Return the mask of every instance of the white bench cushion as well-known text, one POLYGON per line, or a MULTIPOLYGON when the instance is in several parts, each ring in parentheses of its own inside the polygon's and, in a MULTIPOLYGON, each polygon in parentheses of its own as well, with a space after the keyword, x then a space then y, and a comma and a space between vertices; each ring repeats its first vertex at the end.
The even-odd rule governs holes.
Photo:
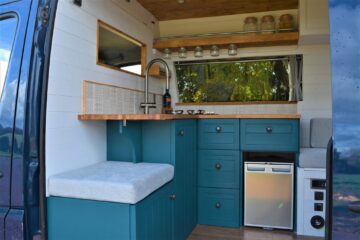
POLYGON ((299 163, 299 167, 304 168, 326 168, 326 149, 322 148, 301 148, 300 150, 299 163))
POLYGON ((85 199, 133 204, 140 201, 154 191, 173 179, 174 173, 174 167, 169 164, 147 163, 134 163, 126 162, 106 161, 78 169, 56 175, 49 178, 48 185, 49 195, 54 196, 85 199))

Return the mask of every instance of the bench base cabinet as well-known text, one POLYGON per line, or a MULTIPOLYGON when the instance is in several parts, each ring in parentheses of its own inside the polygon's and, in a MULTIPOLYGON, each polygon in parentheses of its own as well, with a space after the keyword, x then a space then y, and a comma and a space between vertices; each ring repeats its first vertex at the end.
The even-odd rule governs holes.
POLYGON ((59 197, 50 197, 47 199, 48 209, 48 240, 77 240, 81 239, 92 240, 106 239, 107 240, 134 240, 138 239, 159 240, 167 240, 172 239, 173 229, 173 221, 172 221, 174 201, 168 197, 172 194, 173 188, 171 182, 153 193, 135 205, 129 204, 118 203, 59 197))
POLYGON ((120 121, 107 121, 107 156, 110 161, 125 161, 155 163, 166 163, 174 165, 175 171, 174 178, 171 183, 162 187, 135 205, 69 198, 53 197, 48 197, 48 213, 49 239, 61 240, 84 239, 88 240, 103 239, 109 240, 114 239, 125 240, 129 239, 180 240, 185 240, 195 227, 197 222, 196 151, 197 120, 176 120, 172 121, 129 121, 125 127, 120 121))

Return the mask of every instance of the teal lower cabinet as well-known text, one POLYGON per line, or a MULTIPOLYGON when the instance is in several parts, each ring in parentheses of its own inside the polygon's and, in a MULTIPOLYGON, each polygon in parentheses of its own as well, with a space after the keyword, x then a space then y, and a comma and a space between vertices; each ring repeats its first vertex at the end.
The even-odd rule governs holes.
POLYGON ((198 188, 198 224, 221 226, 226 227, 240 227, 240 223, 241 215, 240 210, 242 203, 240 197, 239 190, 231 189, 204 188, 203 188, 198 188))
POLYGON ((242 166, 242 157, 240 153, 240 138, 239 119, 201 119, 198 123, 198 167, 197 171, 198 201, 198 224, 228 227, 240 227, 242 224, 242 178, 242 166))
POLYGON ((299 119, 240 119, 240 142, 242 151, 272 151, 295 152, 299 151, 299 119))
POLYGON ((173 122, 173 129, 175 146, 173 152, 173 163, 175 167, 174 188, 174 193, 177 197, 174 201, 174 229, 173 240, 185 240, 191 233, 197 223, 197 207, 196 200, 197 200, 196 193, 197 193, 196 178, 196 120, 177 120, 173 122))
POLYGON ((118 203, 78 199, 58 197, 49 197, 47 201, 48 231, 48 239, 51 240, 106 240, 167 240, 172 239, 173 229, 173 207, 174 201, 169 198, 173 190, 172 183, 169 183, 135 205, 118 203))
POLYGON ((183 240, 187 238, 195 227, 197 223, 197 200, 196 169, 197 163, 196 158, 197 146, 196 148, 197 130, 197 120, 173 120, 171 121, 144 121, 142 124, 142 154, 144 162, 161 163, 169 163, 173 165, 175 169, 173 183, 174 206, 173 227, 173 240, 183 240))

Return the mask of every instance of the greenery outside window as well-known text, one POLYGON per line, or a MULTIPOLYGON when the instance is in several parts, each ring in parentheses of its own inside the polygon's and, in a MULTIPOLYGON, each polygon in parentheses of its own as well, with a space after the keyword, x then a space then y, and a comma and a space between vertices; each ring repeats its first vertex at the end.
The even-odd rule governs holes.
POLYGON ((278 57, 255 59, 243 59, 227 61, 217 61, 179 62, 175 63, 178 90, 180 103, 228 102, 277 101, 288 101, 292 102, 302 100, 302 55, 295 55, 293 56, 278 57))

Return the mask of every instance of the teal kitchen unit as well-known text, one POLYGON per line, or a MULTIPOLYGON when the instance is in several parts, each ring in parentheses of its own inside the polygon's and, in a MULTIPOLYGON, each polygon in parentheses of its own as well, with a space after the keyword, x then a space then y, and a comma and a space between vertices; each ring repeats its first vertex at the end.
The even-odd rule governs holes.
POLYGON ((201 119, 198 123, 198 217, 199 224, 211 225, 227 227, 240 227, 242 224, 242 166, 241 155, 239 150, 240 142, 239 119, 201 119))
POLYGON ((239 227, 243 225, 243 157, 244 153, 259 152, 299 153, 299 119, 223 119, 198 119, 129 121, 125 122, 116 120, 107 121, 107 160, 112 161, 120 161, 138 163, 144 162, 151 163, 166 163, 174 166, 174 179, 136 204, 128 204, 58 197, 48 197, 48 203, 49 239, 70 239, 68 235, 76 239, 155 239, 160 240, 164 239, 182 240, 186 239, 197 224, 230 227, 239 227))
POLYGON ((198 181, 198 223, 200 224, 230 227, 238 227, 243 225, 243 156, 245 152, 274 152, 299 153, 299 119, 201 119, 198 122, 198 169, 197 173, 198 181))

